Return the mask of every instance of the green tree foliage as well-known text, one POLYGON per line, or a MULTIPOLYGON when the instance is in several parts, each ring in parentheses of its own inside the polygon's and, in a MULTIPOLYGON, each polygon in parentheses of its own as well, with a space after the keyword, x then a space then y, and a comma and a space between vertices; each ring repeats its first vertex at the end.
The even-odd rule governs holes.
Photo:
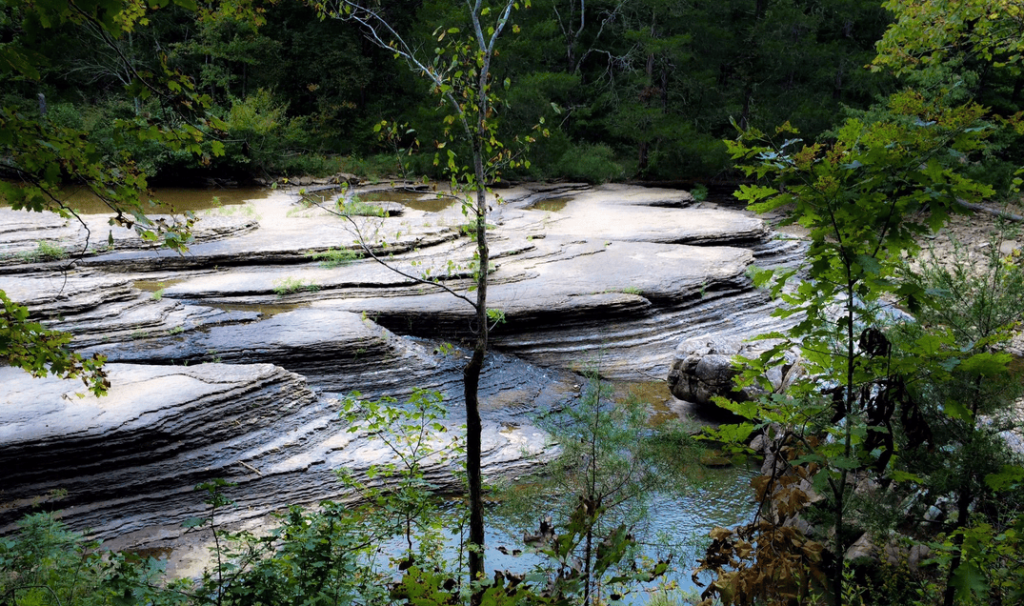
MULTIPOLYGON (((526 132, 543 116, 550 134, 535 145, 532 168, 520 167, 513 174, 536 177, 559 176, 603 180, 639 175, 658 179, 709 176, 722 171, 730 161, 719 139, 729 134, 729 116, 762 128, 788 120, 799 121, 810 137, 827 128, 842 104, 865 108, 886 79, 862 70, 888 19, 876 1, 741 0, 685 3, 672 0, 542 0, 520 18, 524 34, 506 39, 492 66, 496 82, 512 79, 517 85, 503 98, 499 139, 526 132), (568 174, 582 161, 589 167, 578 176, 568 174)), ((242 177, 292 170, 302 165, 283 161, 297 154, 373 154, 380 151, 368 128, 382 119, 414 125, 423 141, 443 140, 443 127, 434 125, 431 85, 385 60, 390 54, 362 36, 352 22, 316 19, 313 8, 302 3, 218 3, 193 11, 188 7, 164 6, 157 11, 137 9, 137 24, 119 36, 105 36, 103 29, 67 23, 49 28, 51 43, 32 49, 52 66, 39 71, 38 85, 12 87, 4 93, 28 112, 42 91, 51 106, 67 102, 96 123, 87 131, 106 153, 115 148, 134 150, 140 166, 167 179, 199 174, 242 177), (119 141, 108 125, 112 120, 161 115, 171 104, 123 90, 135 71, 161 72, 152 66, 162 64, 194 77, 194 90, 209 99, 218 118, 262 89, 300 129, 280 133, 270 162, 255 162, 240 149, 249 139, 200 127, 207 139, 200 159, 132 141, 119 141), (224 138, 229 150, 223 159, 213 154, 210 139, 224 138)), ((376 10, 416 47, 430 48, 434 29, 468 25, 457 4, 381 2, 376 10)), ((422 161, 416 171, 440 177, 441 170, 422 161)))
MULTIPOLYGON (((992 491, 1019 482, 1021 470, 1006 459, 995 429, 980 422, 981 411, 991 414, 1012 401, 1016 383, 998 346, 1020 318, 1019 277, 1013 261, 990 257, 987 268, 969 267, 959 258, 948 268, 936 260, 926 264, 924 275, 900 270, 903 255, 918 253, 920 237, 939 228, 964 203, 992 196, 993 189, 964 175, 1000 146, 989 142, 1000 126, 1018 127, 1016 118, 1004 119, 974 101, 984 97, 984 87, 973 87, 989 69, 1013 69, 1012 12, 999 3, 892 3, 898 19, 882 42, 876 64, 906 75, 918 87, 891 95, 888 103, 836 127, 831 142, 802 147, 787 124, 772 137, 748 130, 730 147, 748 175, 770 179, 771 186, 747 186, 738 195, 759 211, 787 208, 788 220, 809 229, 810 243, 805 281, 784 287, 788 273, 766 272, 756 278, 790 306, 781 315, 803 314, 791 333, 766 335, 780 341, 758 360, 747 360, 753 381, 796 345, 809 375, 786 394, 768 397, 759 404, 722 404, 757 422, 746 427, 766 430, 772 446, 772 471, 755 482, 771 522, 733 534, 722 530, 701 566, 719 576, 705 594, 743 605, 755 599, 784 600, 808 593, 807 581, 818 573, 817 561, 788 560, 788 582, 779 590, 756 575, 779 569, 780 551, 765 548, 785 520, 821 496, 814 507, 829 514, 812 520, 830 525, 832 563, 827 572, 829 594, 834 604, 857 598, 853 577, 844 573, 843 559, 852 538, 880 520, 865 520, 865 510, 879 514, 878 499, 893 502, 921 490, 956 500, 956 511, 937 545, 947 575, 938 590, 923 590, 924 600, 941 598, 947 606, 1018 594, 1017 566, 1000 555, 1017 542, 1018 503, 1005 512, 992 491), (883 476, 889 496, 874 494, 874 508, 856 501, 850 477, 883 476), (909 323, 884 311, 883 296, 900 301, 918 317, 909 323), (990 513, 978 516, 975 507, 986 507, 990 513), (991 539, 992 549, 979 547, 991 539)), ((718 437, 735 439, 739 427, 718 432, 718 437)))
POLYGON ((150 603, 156 606, 169 606, 186 602, 177 591, 183 584, 173 582, 165 588, 158 585, 163 582, 163 566, 154 559, 144 559, 129 554, 101 552, 97 542, 85 539, 82 534, 70 531, 50 514, 41 513, 27 516, 20 522, 17 534, 0 539, 0 597, 4 602, 21 606, 112 606, 128 604, 150 603))
POLYGON ((898 340, 922 345, 937 334, 948 347, 932 354, 940 363, 921 367, 911 388, 924 405, 919 418, 903 420, 897 434, 903 438, 898 448, 906 453, 895 460, 893 474, 927 490, 928 499, 917 508, 933 505, 941 499, 950 503, 950 521, 942 531, 940 558, 946 568, 944 604, 983 602, 991 594, 1003 599, 1021 590, 1020 576, 1005 566, 998 548, 988 551, 978 548, 982 540, 998 544, 1015 543, 1019 503, 1007 502, 1004 492, 1024 476, 1024 471, 1009 453, 999 432, 1008 428, 1006 411, 1022 393, 1018 372, 1010 370, 1011 357, 1003 352, 1013 332, 1020 327, 1024 281, 1015 256, 1001 257, 999 240, 991 241, 988 255, 973 259, 960 247, 951 258, 923 257, 919 272, 904 272, 904 279, 932 294, 917 315, 920 323, 903 325, 898 340), (971 515, 978 510, 991 512, 986 515, 971 515), (921 448, 921 439, 927 440, 928 448, 921 448))
MULTIPOLYGON (((955 345, 941 334, 898 356, 882 327, 891 322, 880 299, 886 294, 900 298, 912 311, 918 311, 927 293, 917 284, 893 279, 902 253, 918 251, 917 237, 937 228, 959 207, 957 200, 978 200, 991 193, 991 189, 966 179, 942 161, 952 153, 965 158, 981 149, 987 130, 978 126, 985 109, 972 103, 953 108, 909 91, 892 96, 887 107, 891 120, 869 124, 851 118, 837 130, 836 140, 827 144, 801 144, 794 129, 785 124, 771 136, 753 129, 743 130, 739 141, 728 144, 746 174, 767 179, 771 184, 743 186, 737 195, 758 212, 788 208, 786 223, 798 223, 807 229, 810 243, 804 264, 805 279, 787 287, 795 271, 762 271, 754 282, 768 287, 787 304, 776 315, 800 318, 790 332, 763 335, 777 341, 758 360, 750 360, 749 380, 763 380, 768 368, 786 363, 786 352, 798 347, 806 376, 791 386, 786 396, 766 398, 761 404, 721 404, 771 430, 771 440, 796 440, 789 465, 811 480, 815 491, 825 497, 833 531, 831 546, 834 562, 829 573, 829 591, 836 604, 842 603, 844 592, 843 557, 853 538, 847 516, 851 473, 869 468, 884 473, 894 453, 892 418, 898 412, 905 419, 920 418, 919 404, 909 393, 907 382, 924 368, 939 366, 942 348, 955 345)), ((982 376, 1002 368, 987 352, 978 352, 964 364, 982 376)), ((748 603, 757 592, 728 596, 738 604, 748 603)), ((720 583, 709 590, 725 598, 720 583)), ((790 492, 774 489, 777 497, 790 492)))
POLYGON ((443 524, 461 517, 458 512, 441 515, 437 501, 438 487, 426 479, 425 465, 443 468, 456 465, 465 452, 464 436, 452 435, 442 421, 446 413, 440 392, 416 389, 403 407, 397 407, 395 399, 387 398, 376 401, 360 401, 356 393, 345 400, 342 418, 349 424, 348 433, 367 433, 384 442, 394 461, 372 466, 366 471, 368 482, 357 481, 347 469, 338 470, 343 485, 355 491, 359 499, 367 504, 365 511, 370 523, 386 536, 401 535, 405 541, 405 557, 410 561, 438 564, 441 539, 437 531, 443 527, 451 528, 462 524, 443 524))
POLYGON ((71 339, 70 335, 46 329, 40 323, 31 321, 28 309, 11 301, 4 292, 0 291, 0 359, 7 365, 22 368, 37 378, 51 374, 61 377, 80 377, 90 391, 100 396, 111 386, 102 367, 105 357, 97 355, 86 359, 68 348, 71 339))
POLYGON ((534 153, 541 170, 557 166, 562 155, 575 146, 603 144, 615 149, 619 170, 606 170, 605 179, 622 174, 674 179, 714 174, 728 166, 728 156, 720 140, 730 134, 729 117, 763 128, 789 120, 801 122, 811 138, 829 127, 842 103, 863 106, 878 92, 881 79, 860 69, 873 55, 873 44, 881 34, 888 19, 876 2, 810 2, 779 0, 681 3, 661 0, 606 1, 552 0, 535 4, 524 27, 524 39, 511 48, 509 71, 520 85, 512 111, 516 115, 528 109, 558 123, 561 137, 539 141, 534 153))
POLYGON ((1000 127, 994 134, 984 157, 968 166, 965 172, 975 179, 991 184, 1004 193, 1010 188, 1014 171, 1023 163, 1021 154, 1024 144, 1020 108, 1024 86, 1020 63, 1020 55, 1024 37, 1020 35, 1021 9, 1016 3, 993 0, 910 2, 895 0, 883 5, 894 15, 894 21, 878 44, 878 53, 871 65, 874 70, 893 73, 924 94, 945 97, 950 105, 974 101, 988 108, 993 124, 1000 127))
MULTIPOLYGON (((0 46, 0 84, 6 90, 27 90, 52 66, 39 49, 46 47, 49 35, 67 28, 87 31, 119 61, 115 70, 129 95, 139 100, 156 99, 186 120, 171 123, 140 114, 115 122, 118 138, 157 142, 172 149, 202 154, 200 125, 217 123, 204 112, 209 100, 194 93, 191 80, 159 61, 145 69, 124 53, 123 41, 148 22, 149 5, 117 1, 74 3, 59 0, 30 3, 16 1, 4 3, 0 18, 5 40, 0 46)), ((76 124, 47 116, 45 95, 39 93, 36 107, 9 105, 6 97, 0 107, 0 177, 0 196, 15 210, 54 212, 67 220, 78 217, 61 199, 59 187, 66 179, 81 182, 109 206, 113 215, 109 223, 132 228, 144 239, 158 241, 175 250, 187 250, 191 220, 157 223, 146 216, 141 200, 147 186, 146 177, 128 154, 103 155, 99 147, 76 124)), ((36 375, 82 376, 94 392, 102 394, 107 384, 99 368, 100 358, 85 362, 66 348, 68 340, 29 322, 27 312, 3 295, 2 356, 36 375)), ((214 145, 214 153, 221 152, 221 146, 214 145)), ((167 1, 153 5, 168 7, 167 1)))
MULTIPOLYGON (((119 45, 124 38, 148 24, 148 6, 122 2, 70 3, 60 1, 30 4, 8 3, 5 15, 13 40, 0 47, 0 81, 17 89, 40 79, 49 62, 37 49, 61 27, 88 29, 119 58, 128 94, 142 100, 154 99, 187 121, 166 122, 158 116, 140 115, 117 121, 118 137, 157 142, 168 147, 202 155, 202 126, 219 124, 204 111, 211 100, 195 93, 192 80, 161 62, 140 68, 131 57, 125 57, 119 45)), ((55 212, 68 219, 73 214, 61 201, 56 189, 66 178, 82 182, 111 207, 114 223, 134 228, 147 240, 161 239, 170 247, 180 249, 186 245, 188 223, 166 227, 147 219, 140 198, 147 185, 146 176, 135 167, 133 158, 122 155, 106 158, 82 130, 47 119, 44 95, 32 112, 23 106, 5 108, 0 116, 0 170, 15 181, 0 181, 0 193, 14 209, 55 212)), ((213 154, 221 153, 223 146, 213 145, 213 154)))

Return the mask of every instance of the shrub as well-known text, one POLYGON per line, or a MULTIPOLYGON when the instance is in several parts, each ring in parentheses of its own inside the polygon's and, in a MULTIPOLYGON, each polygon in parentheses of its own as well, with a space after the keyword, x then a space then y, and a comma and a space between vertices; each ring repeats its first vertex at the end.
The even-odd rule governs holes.
POLYGON ((590 183, 599 183, 622 178, 625 172, 623 166, 616 161, 614 152, 609 146, 602 144, 578 144, 569 148, 558 161, 556 172, 568 179, 581 180, 590 183))
POLYGON ((43 606, 103 606, 130 603, 163 606, 186 603, 184 595, 178 591, 185 584, 178 582, 162 588, 163 565, 155 560, 128 554, 100 551, 98 542, 86 540, 80 533, 70 531, 50 513, 30 514, 20 521, 17 535, 0 539, 0 594, 4 603, 43 606))

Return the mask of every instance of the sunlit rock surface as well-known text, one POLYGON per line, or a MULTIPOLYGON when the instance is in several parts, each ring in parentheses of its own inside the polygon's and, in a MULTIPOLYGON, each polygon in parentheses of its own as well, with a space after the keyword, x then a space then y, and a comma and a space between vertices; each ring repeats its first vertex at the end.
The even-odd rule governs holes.
MULTIPOLYGON (((335 396, 355 389, 369 396, 402 396, 419 386, 443 391, 455 425, 462 411, 461 374, 475 326, 471 307, 475 244, 463 228, 467 220, 459 205, 423 190, 376 195, 388 215, 339 218, 330 213, 336 193, 322 192, 325 208, 300 204, 298 192, 276 192, 229 215, 199 215, 195 241, 184 254, 149 248, 125 230, 110 231, 105 217, 85 217, 86 226, 49 215, 0 210, 0 288, 30 308, 34 319, 72 334, 74 346, 86 354, 101 353, 111 360, 112 393, 107 399, 77 398, 80 383, 30 379, 19 371, 3 368, 0 461, 4 466, 3 523, 8 525, 51 491, 66 488, 65 515, 71 525, 111 536, 174 522, 197 512, 202 502, 193 485, 220 476, 240 484, 230 495, 241 504, 233 516, 255 518, 287 504, 339 496, 332 470, 343 466, 358 470, 379 459, 369 438, 348 433, 337 419, 335 396), (38 257, 39 243, 83 253, 59 260, 38 257), (362 243, 391 267, 337 250, 359 250, 362 243), (84 249, 86 232, 98 246, 84 249)), ((780 328, 768 299, 745 277, 749 265, 791 265, 802 253, 800 242, 777 239, 761 220, 741 212, 700 207, 687 192, 614 185, 595 187, 561 184, 507 189, 489 204, 488 233, 492 258, 488 307, 499 312, 481 388, 490 474, 511 473, 529 463, 520 450, 548 452, 547 438, 532 425, 531 416, 576 395, 581 380, 574 372, 590 368, 610 379, 662 382, 669 375, 680 342, 706 335, 738 343, 753 335, 780 328)), ((441 483, 450 482, 450 470, 430 471, 441 483)))
MULTIPOLYGON (((3 506, 0 510, 0 531, 9 530, 17 519, 40 508, 59 508, 73 527, 88 528, 101 537, 111 537, 149 527, 179 525, 185 518, 205 514, 204 495, 192 489, 198 484, 218 477, 239 485, 225 492, 237 505, 223 513, 223 522, 263 515, 290 503, 311 503, 326 498, 346 498, 333 470, 346 467, 358 478, 370 465, 391 462, 394 458, 382 441, 364 431, 354 431, 338 418, 339 401, 317 397, 301 377, 271 364, 171 366, 108 364, 112 388, 106 398, 84 393, 82 383, 74 380, 34 379, 19 369, 0 368, 0 469, 4 470, 3 506)), ((531 424, 490 419, 485 423, 484 468, 488 474, 507 473, 532 464, 532 456, 544 457, 552 448, 546 436, 531 424)), ((455 488, 451 468, 428 464, 427 476, 441 487, 455 488)), ((453 427, 446 435, 459 435, 454 421, 447 421, 453 427)))

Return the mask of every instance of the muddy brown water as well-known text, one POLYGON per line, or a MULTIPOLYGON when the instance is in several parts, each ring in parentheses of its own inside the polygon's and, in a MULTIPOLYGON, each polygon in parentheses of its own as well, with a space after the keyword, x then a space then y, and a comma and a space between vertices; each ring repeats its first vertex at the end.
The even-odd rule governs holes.
POLYGON ((394 191, 382 191, 356 194, 362 202, 395 202, 412 209, 427 212, 440 212, 452 206, 457 200, 453 197, 420 192, 394 191))
MULTIPOLYGON (((158 214, 192 212, 207 210, 225 206, 242 204, 249 200, 266 198, 271 192, 270 188, 242 187, 240 188, 157 188, 152 190, 152 194, 144 200, 143 209, 147 212, 158 214)), ((111 209, 88 188, 83 186, 63 188, 57 195, 67 206, 82 214, 103 214, 112 213, 111 209)), ((0 199, 0 205, 6 206, 6 202, 0 199)))
POLYGON ((548 198, 534 203, 527 208, 532 210, 536 210, 550 212, 561 212, 574 197, 568 196, 562 197, 548 198))

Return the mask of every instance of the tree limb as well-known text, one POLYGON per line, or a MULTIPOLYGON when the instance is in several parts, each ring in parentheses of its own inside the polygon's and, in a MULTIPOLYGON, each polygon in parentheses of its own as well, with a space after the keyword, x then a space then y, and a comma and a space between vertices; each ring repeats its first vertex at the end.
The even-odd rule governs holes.
POLYGON ((984 212, 1006 220, 1017 222, 1024 222, 1024 216, 1019 215, 978 204, 970 203, 964 200, 957 198, 955 201, 958 206, 976 212, 984 212))

